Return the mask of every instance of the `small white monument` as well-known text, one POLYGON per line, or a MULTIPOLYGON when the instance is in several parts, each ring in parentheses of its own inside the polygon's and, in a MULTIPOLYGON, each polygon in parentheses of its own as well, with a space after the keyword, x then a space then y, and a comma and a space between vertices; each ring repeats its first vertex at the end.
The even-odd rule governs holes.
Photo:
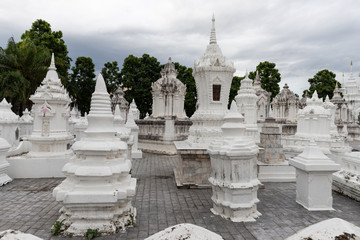
POLYGON ((9 165, 8 161, 6 159, 6 155, 10 147, 9 143, 3 138, 0 137, 0 186, 4 185, 12 181, 12 180, 7 174, 7 172, 9 165))
POLYGON ((311 139, 314 139, 317 145, 323 152, 325 154, 334 160, 336 159, 335 155, 339 155, 351 151, 351 149, 345 141, 343 137, 332 136, 330 135, 332 118, 330 109, 325 109, 322 100, 318 98, 316 90, 313 94, 312 98, 307 100, 307 104, 305 108, 298 111, 297 118, 297 131, 295 135, 282 137, 282 142, 285 155, 288 159, 301 153, 308 144, 311 139))
POLYGON ((311 211, 328 210, 333 210, 332 205, 333 201, 332 194, 332 174, 340 169, 340 165, 329 159, 316 145, 315 141, 312 140, 301 154, 294 158, 289 160, 289 163, 296 168, 296 202, 311 211))
POLYGON ((258 98, 256 94, 256 91, 253 85, 253 81, 248 78, 248 73, 246 73, 245 78, 241 81, 241 85, 238 94, 235 98, 238 110, 244 117, 244 121, 246 128, 246 135, 253 137, 254 141, 258 143, 260 141, 259 137, 259 133, 257 123, 257 102, 258 98))
POLYGON ((69 111, 68 106, 71 101, 57 74, 55 65, 54 54, 52 54, 51 63, 45 78, 30 99, 34 104, 32 108, 32 112, 34 116, 33 129, 32 134, 27 138, 31 145, 31 150, 26 154, 19 156, 8 158, 10 164, 9 175, 14 178, 28 178, 51 177, 63 177, 61 170, 63 166, 67 163, 69 158, 72 153, 68 148, 69 143, 73 140, 73 136, 70 134, 68 121, 69 117, 69 111))
MULTIPOLYGON (((138 109, 134 99, 133 99, 131 103, 129 108, 129 112, 132 112, 134 120, 138 120, 140 117, 140 111, 138 109)), ((127 121, 127 118, 126 119, 127 121)))
POLYGON ((276 121, 284 123, 290 122, 291 123, 295 123, 296 121, 297 112, 299 108, 299 98, 290 90, 288 84, 287 86, 286 82, 283 88, 278 95, 275 96, 271 104, 272 106, 273 112, 273 116, 276 120, 276 121))
POLYGON ((88 229, 95 229, 104 234, 112 234, 116 232, 121 231, 134 224, 136 212, 132 206, 131 201, 135 194, 136 186, 136 179, 131 177, 130 173, 132 164, 127 155, 127 144, 115 136, 116 132, 113 125, 114 116, 111 111, 110 100, 103 77, 99 74, 96 82, 95 91, 92 96, 91 109, 88 118, 88 129, 85 131, 86 137, 81 140, 74 143, 72 149, 76 155, 64 166, 63 171, 67 178, 58 186, 53 190, 53 195, 63 206, 60 210, 61 215, 58 221, 63 221, 64 227, 64 235, 71 234, 75 236, 83 236, 88 229))
POLYGON ((243 116, 237 111, 235 102, 232 102, 231 109, 224 119, 224 123, 221 128, 223 132, 223 141, 215 141, 210 145, 208 150, 211 160, 211 175, 208 181, 211 183, 213 192, 212 198, 213 204, 212 212, 217 215, 235 222, 244 222, 253 221, 261 215, 257 210, 257 204, 259 201, 257 197, 258 186, 260 182, 257 178, 257 158, 258 148, 254 141, 251 137, 246 136, 243 116))
POLYGON ((126 121, 129 108, 129 104, 127 100, 126 100, 124 96, 125 94, 122 88, 122 84, 121 84, 114 93, 113 96, 111 100, 111 105, 112 111, 114 114, 116 110, 116 106, 119 106, 120 110, 121 117, 126 121))
POLYGON ((189 130, 189 138, 185 141, 174 142, 176 148, 181 157, 177 168, 174 170, 176 182, 179 187, 186 185, 190 185, 196 187, 205 186, 209 186, 208 178, 209 178, 211 169, 209 156, 206 150, 211 142, 222 137, 221 127, 227 108, 229 97, 229 93, 232 80, 235 70, 233 62, 226 59, 216 41, 215 24, 215 19, 213 15, 210 41, 202 58, 195 61, 194 66, 193 74, 196 83, 197 97, 197 109, 190 119, 193 123, 189 130))
POLYGON ((135 121, 134 116, 134 112, 136 111, 131 111, 131 106, 130 108, 125 126, 125 127, 130 129, 131 131, 131 133, 130 133, 133 139, 133 143, 131 149, 131 158, 142 158, 142 152, 139 148, 138 150, 138 140, 139 128, 135 121))
POLYGON ((335 137, 339 135, 338 133, 337 126, 335 124, 335 120, 336 108, 337 108, 330 100, 328 95, 327 95, 325 100, 323 104, 324 108, 326 109, 330 109, 331 116, 330 123, 330 135, 333 137, 335 137))
POLYGON ((18 146, 20 137, 19 116, 14 113, 11 109, 12 105, 6 101, 5 97, 0 103, 0 137, 4 138, 10 144, 11 148, 15 148, 18 146))
POLYGON ((20 137, 30 136, 32 132, 33 126, 33 118, 30 114, 30 113, 26 107, 25 111, 23 111, 23 115, 20 118, 20 137))

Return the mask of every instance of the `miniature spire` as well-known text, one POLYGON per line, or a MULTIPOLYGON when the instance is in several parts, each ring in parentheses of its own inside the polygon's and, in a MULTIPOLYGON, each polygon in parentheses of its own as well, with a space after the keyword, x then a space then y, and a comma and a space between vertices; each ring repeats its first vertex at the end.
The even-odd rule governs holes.
POLYGON ((312 99, 318 99, 318 94, 316 90, 315 90, 313 94, 312 99))
POLYGON ((54 53, 52 53, 50 66, 49 66, 48 70, 56 70, 57 69, 55 65, 54 53))
POLYGON ((215 18, 213 13, 212 21, 212 25, 210 39, 210 44, 217 44, 216 38, 215 25, 215 18))
POLYGON ((107 93, 107 90, 105 82, 101 73, 100 73, 96 81, 95 92, 100 93, 107 93))

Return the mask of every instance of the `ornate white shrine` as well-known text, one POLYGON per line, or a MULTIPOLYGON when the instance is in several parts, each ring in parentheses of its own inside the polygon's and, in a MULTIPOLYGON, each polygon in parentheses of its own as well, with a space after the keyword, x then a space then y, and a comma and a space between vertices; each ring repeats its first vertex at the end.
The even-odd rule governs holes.
POLYGON ((5 97, 0 103, 0 137, 4 138, 10 144, 11 148, 16 148, 16 147, 19 143, 20 135, 19 116, 14 113, 11 109, 12 105, 6 101, 5 97))
POLYGON ((253 85, 253 81, 248 78, 248 74, 246 72, 245 79, 241 80, 241 85, 238 94, 235 98, 238 110, 244 117, 245 121, 244 121, 246 128, 246 134, 254 138, 255 142, 259 142, 259 133, 257 123, 257 104, 258 96, 256 95, 256 91, 253 85))
POLYGON ((0 186, 4 185, 12 181, 12 179, 7 175, 7 171, 9 167, 9 164, 7 160, 6 159, 6 155, 11 146, 10 145, 5 139, 0 137, 0 186))
POLYGON ((91 109, 88 118, 89 123, 86 132, 85 130, 86 137, 79 141, 75 142, 72 148, 75 154, 64 167, 63 171, 66 176, 65 180, 53 190, 53 195, 63 206, 60 210, 61 215, 58 220, 63 222, 65 235, 72 234, 75 236, 83 236, 88 229, 95 229, 104 234, 110 234, 121 231, 134 224, 136 212, 132 206, 131 201, 135 194, 136 188, 136 179, 131 177, 129 173, 132 165, 130 160, 127 155, 127 144, 115 136, 116 132, 113 125, 114 117, 111 111, 110 100, 103 77, 99 74, 96 82, 95 91, 92 96, 91 109))
POLYGON ((340 170, 340 166, 326 156, 316 145, 315 141, 312 140, 302 153, 296 157, 289 160, 289 163, 296 168, 296 202, 311 211, 328 210, 333 210, 332 205, 333 200, 332 195, 332 173, 340 170))
POLYGON ((259 76, 258 71, 256 71, 256 75, 254 81, 254 89, 256 90, 256 94, 258 98, 257 101, 257 120, 264 121, 269 115, 270 104, 270 100, 271 94, 265 90, 261 87, 261 80, 259 76))
POLYGON ((184 102, 186 91, 186 87, 177 77, 178 73, 175 68, 175 66, 172 62, 170 57, 168 62, 161 71, 161 78, 152 84, 152 94, 153 98, 152 113, 151 117, 156 118, 174 119, 175 118, 187 118, 183 115, 184 113, 184 102))
POLYGON ((246 136, 243 116, 237 110, 235 102, 232 102, 231 109, 224 119, 224 123, 221 128, 223 132, 223 140, 219 141, 215 140, 208 148, 211 160, 211 174, 209 181, 212 187, 213 195, 212 194, 213 208, 210 210, 215 214, 235 222, 244 222, 253 221, 261 215, 257 210, 257 204, 259 201, 257 197, 258 186, 260 182, 257 178, 257 154, 259 150, 257 146, 251 137, 246 136))
POLYGON ((67 163, 69 158, 72 153, 68 148, 68 144, 73 140, 73 136, 70 134, 68 121, 69 115, 69 110, 68 106, 71 101, 57 74, 54 59, 54 54, 52 54, 51 63, 45 78, 30 99, 34 104, 32 108, 32 112, 34 118, 32 134, 27 138, 31 145, 31 150, 26 154, 19 156, 8 158, 10 164, 9 175, 15 178, 27 178, 50 177, 63 177, 61 170, 63 166, 67 163))
POLYGON ((271 104, 273 112, 273 117, 277 120, 275 121, 286 123, 286 122, 295 123, 296 121, 297 112, 299 108, 299 98, 291 91, 286 83, 285 84, 283 88, 278 95, 275 96, 271 104))
POLYGON ((202 58, 195 61, 194 66, 193 74, 196 83, 197 97, 197 109, 190 119, 193 123, 189 130, 189 138, 185 141, 174 142, 177 151, 181 157, 178 165, 174 171, 176 182, 178 187, 189 185, 197 187, 204 186, 209 186, 208 179, 210 175, 210 158, 206 150, 211 142, 222 137, 221 127, 227 108, 229 97, 229 93, 232 80, 235 70, 233 62, 226 59, 216 41, 215 24, 215 19, 213 15, 212 21, 212 25, 210 37, 210 41, 202 58))
POLYGON ((186 87, 177 77, 178 72, 176 71, 175 67, 170 58, 168 62, 161 71, 161 78, 152 84, 153 105, 152 106, 152 115, 144 119, 135 121, 139 127, 139 145, 143 151, 164 154, 176 154, 176 150, 173 141, 179 141, 186 140, 191 122, 184 113, 184 102, 186 91, 186 87))

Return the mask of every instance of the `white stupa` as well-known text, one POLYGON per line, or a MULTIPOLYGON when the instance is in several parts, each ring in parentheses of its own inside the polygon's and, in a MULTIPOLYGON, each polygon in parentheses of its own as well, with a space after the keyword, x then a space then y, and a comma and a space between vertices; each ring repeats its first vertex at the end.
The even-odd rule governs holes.
POLYGON ((14 177, 19 178, 56 177, 63 177, 61 170, 63 166, 67 163, 69 158, 72 153, 68 148, 68 144, 73 140, 73 136, 70 134, 68 122, 69 116, 69 110, 68 106, 71 101, 57 74, 55 65, 54 54, 52 54, 51 63, 45 78, 30 99, 34 104, 32 108, 33 117, 34 117, 32 134, 27 138, 31 145, 31 150, 27 154, 10 158, 8 160, 10 163, 9 173, 14 177))
POLYGON ((87 229, 98 229, 98 231, 105 234, 109 234, 124 230, 135 222, 135 217, 136 213, 131 204, 131 200, 135 194, 136 186, 136 179, 131 177, 129 173, 132 165, 130 160, 127 155, 127 144, 116 137, 116 131, 113 123, 114 117, 111 111, 110 98, 103 78, 100 73, 97 79, 96 84, 95 91, 92 96, 91 107, 88 117, 88 126, 85 132, 86 136, 79 141, 75 142, 72 149, 76 155, 64 166, 63 171, 67 178, 58 186, 54 189, 53 194, 57 201, 61 203, 63 207, 60 211, 61 215, 59 221, 64 220, 64 234, 72 234, 76 236, 83 236, 87 229))

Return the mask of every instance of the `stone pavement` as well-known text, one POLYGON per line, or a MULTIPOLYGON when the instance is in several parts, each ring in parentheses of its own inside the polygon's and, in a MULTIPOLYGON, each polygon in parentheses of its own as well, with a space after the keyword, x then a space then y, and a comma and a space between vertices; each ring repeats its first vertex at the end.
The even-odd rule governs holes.
MULTIPOLYGON (((258 239, 262 240, 273 239, 283 239, 293 234, 297 231, 307 226, 329 218, 338 217, 360 226, 360 203, 333 192, 335 211, 322 211, 310 212, 305 209, 295 202, 295 183, 265 183, 265 188, 258 191, 259 202, 258 209, 263 215, 254 223, 234 223, 214 215, 209 211, 212 205, 211 198, 211 189, 177 189, 174 178, 173 169, 177 162, 177 157, 153 155, 144 153, 144 158, 133 161, 133 176, 138 179, 137 193, 134 202, 137 212, 136 226, 116 235, 99 237, 95 239, 143 239, 150 235, 173 225, 186 222, 195 224, 204 227, 221 235, 225 239, 258 239)), ((8 229, 14 229, 33 234, 44 239, 66 239, 64 238, 51 236, 50 229, 59 216, 60 205, 52 198, 52 189, 63 180, 61 179, 18 179, 0 188, 0 231, 8 229)), ((70 239, 82 239, 74 237, 70 239)))

